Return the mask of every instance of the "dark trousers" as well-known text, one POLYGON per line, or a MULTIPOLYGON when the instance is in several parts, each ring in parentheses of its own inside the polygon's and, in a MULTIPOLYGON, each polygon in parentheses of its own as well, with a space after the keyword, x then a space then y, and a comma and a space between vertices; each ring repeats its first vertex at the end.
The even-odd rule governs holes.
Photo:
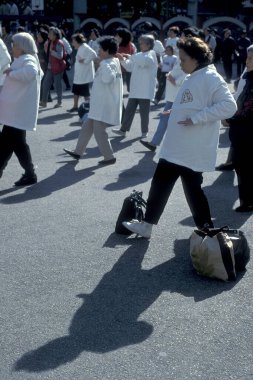
POLYGON ((149 194, 147 201, 147 206, 144 220, 149 223, 153 224, 157 224, 163 212, 170 195, 178 178, 181 177, 184 193, 195 223, 198 228, 202 228, 206 224, 213 228, 213 222, 212 224, 208 201, 201 187, 203 180, 202 172, 196 172, 188 168, 175 164, 169 162, 163 159, 160 159, 153 177, 149 194))
POLYGON ((63 80, 65 84, 66 88, 70 88, 70 84, 69 80, 66 69, 63 73, 63 80))
POLYGON ((252 150, 251 146, 244 146, 240 148, 233 148, 233 162, 237 176, 239 197, 240 201, 240 205, 251 206, 253 205, 253 192, 252 169, 252 157, 251 150, 252 150))
POLYGON ((228 57, 224 58, 223 59, 223 65, 226 78, 226 81, 230 82, 232 77, 232 66, 233 68, 232 63, 233 65, 232 60, 232 58, 228 57))
POLYGON ((126 132, 130 130, 135 114, 138 104, 139 106, 140 115, 141 121, 141 129, 142 133, 148 133, 149 118, 150 104, 150 100, 148 99, 141 99, 129 98, 128 101, 124 114, 124 116, 122 120, 122 123, 121 130, 126 132))
POLYGON ((0 136, 0 178, 2 175, 2 173, 13 153, 16 155, 20 164, 25 171, 25 174, 30 175, 34 175, 34 168, 29 147, 26 141, 26 131, 22 130, 12 127, 7 126, 3 126, 2 132, 0 136))
POLYGON ((155 100, 159 101, 161 100, 165 90, 166 86, 166 78, 167 72, 162 72, 161 70, 158 76, 157 75, 158 83, 158 87, 155 96, 155 100))

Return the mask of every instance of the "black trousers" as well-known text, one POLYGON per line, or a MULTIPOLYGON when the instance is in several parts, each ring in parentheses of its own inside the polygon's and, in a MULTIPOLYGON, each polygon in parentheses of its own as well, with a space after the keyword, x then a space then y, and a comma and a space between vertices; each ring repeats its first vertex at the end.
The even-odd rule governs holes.
POLYGON ((2 132, 0 136, 0 178, 2 175, 2 173, 13 153, 16 155, 20 164, 25 171, 25 174, 30 175, 34 174, 34 168, 31 156, 30 149, 26 141, 26 131, 12 127, 7 126, 3 126, 2 132))
POLYGON ((166 77, 167 73, 165 72, 160 71, 159 75, 157 77, 158 83, 158 87, 155 96, 155 100, 159 101, 161 100, 165 90, 166 86, 166 77))
POLYGON ((153 224, 157 224, 163 212, 170 195, 178 178, 181 177, 184 193, 195 223, 198 228, 202 228, 206 224, 213 228, 213 224, 211 218, 209 206, 207 199, 201 187, 203 180, 202 172, 196 172, 188 168, 175 164, 169 162, 163 159, 160 159, 153 177, 149 194, 147 201, 147 206, 144 220, 149 223, 153 224))
MULTIPOLYGON (((240 201, 240 205, 251 206, 253 205, 253 192, 252 169, 252 148, 249 144, 245 144, 240 147, 233 147, 233 162, 237 176, 239 197, 240 201)), ((252 141, 252 138, 249 137, 249 141, 252 141)))
POLYGON ((229 57, 225 57, 227 58, 223 58, 223 65, 226 78, 227 81, 231 81, 232 75, 232 71, 233 63, 231 58, 229 57))

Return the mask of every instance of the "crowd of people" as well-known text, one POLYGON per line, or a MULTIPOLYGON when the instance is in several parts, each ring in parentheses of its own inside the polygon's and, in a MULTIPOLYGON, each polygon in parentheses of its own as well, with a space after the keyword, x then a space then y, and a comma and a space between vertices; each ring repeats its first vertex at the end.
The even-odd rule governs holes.
MULTIPOLYGON (((253 77, 253 46, 243 30, 238 41, 233 40, 230 29, 223 30, 223 38, 219 37, 215 30, 188 27, 181 31, 177 26, 171 26, 164 41, 160 41, 157 34, 149 26, 134 44, 130 30, 121 27, 115 30, 114 35, 101 35, 96 28, 85 34, 81 31, 76 31, 69 41, 60 28, 43 24, 38 27, 37 33, 33 35, 22 28, 12 35, 3 24, 0 43, 0 122, 3 126, 0 136, 0 177, 14 152, 25 172, 14 186, 27 186, 36 183, 37 179, 29 147, 26 141, 26 131, 36 129, 39 106, 45 109, 52 100, 52 90, 56 93, 57 101, 53 108, 61 108, 63 100, 63 80, 68 91, 70 87, 68 71, 73 65, 73 105, 67 112, 78 114, 81 99, 88 112, 83 122, 75 149, 64 149, 65 153, 77 161, 81 157, 93 135, 103 158, 97 163, 104 166, 116 164, 116 159, 108 135, 109 126, 114 135, 124 137, 129 133, 138 106, 140 112, 141 128, 140 143, 153 152, 161 145, 157 167, 152 181, 147 203, 146 213, 143 221, 127 221, 123 224, 131 231, 147 238, 151 236, 152 226, 158 223, 177 179, 181 178, 186 199, 197 228, 213 227, 210 208, 202 187, 203 172, 215 170, 215 166, 221 122, 229 128, 233 167, 237 173, 240 205, 236 212, 253 212, 253 199, 250 149, 253 133, 251 123, 253 111, 253 77), (158 110, 161 99, 166 102, 152 140, 148 140, 150 103, 154 104, 158 110), (228 86, 232 78, 232 61, 237 56, 237 74, 240 78, 236 97, 233 96, 228 86), (125 108, 123 99, 124 83, 128 98, 125 108), (219 74, 220 61, 224 67, 224 75, 219 74)), ((6 5, 7 1, 2 1, 2 5, 6 5)))
POLYGON ((0 15, 7 16, 17 16, 21 15, 28 16, 32 16, 34 12, 33 11, 31 5, 31 1, 29 0, 18 1, 6 0, 1 0, 0 3, 0 15))

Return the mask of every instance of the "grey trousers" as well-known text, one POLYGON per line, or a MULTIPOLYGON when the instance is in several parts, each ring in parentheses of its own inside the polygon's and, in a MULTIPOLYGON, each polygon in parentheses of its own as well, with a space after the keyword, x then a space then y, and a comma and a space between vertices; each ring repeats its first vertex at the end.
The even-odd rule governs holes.
POLYGON ((81 155, 84 153, 87 146, 93 134, 96 140, 99 149, 105 160, 112 159, 114 157, 113 152, 108 136, 106 129, 110 125, 101 121, 91 119, 87 119, 82 125, 82 128, 80 132, 76 147, 74 151, 76 154, 81 155))
POLYGON ((41 97, 42 102, 47 103, 48 99, 48 95, 52 85, 54 83, 55 90, 57 95, 57 101, 60 105, 62 102, 62 91, 63 93, 62 85, 62 81, 63 73, 55 74, 54 75, 50 69, 48 69, 45 74, 44 79, 43 77, 42 92, 42 99, 41 97))
POLYGON ((141 122, 141 131, 143 134, 148 132, 149 119, 150 101, 149 99, 140 99, 130 98, 128 101, 124 114, 122 122, 121 130, 127 132, 125 131, 129 131, 133 121, 138 104, 139 106, 141 122))

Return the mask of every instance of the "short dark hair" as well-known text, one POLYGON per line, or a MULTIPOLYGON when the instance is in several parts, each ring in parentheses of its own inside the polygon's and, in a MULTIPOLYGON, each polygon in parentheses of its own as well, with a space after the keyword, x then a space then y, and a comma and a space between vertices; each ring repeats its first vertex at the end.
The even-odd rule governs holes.
POLYGON ((178 26, 172 26, 168 28, 170 29, 169 30, 173 31, 176 35, 179 35, 180 34, 180 30, 178 26))
POLYGON ((75 39, 78 44, 82 44, 82 43, 86 42, 86 40, 83 34, 81 33, 76 33, 72 35, 71 38, 71 39, 75 39))
POLYGON ((98 42, 100 46, 103 50, 108 52, 110 55, 114 55, 117 53, 118 49, 118 44, 116 38, 112 36, 104 36, 99 38, 98 42))
POLYGON ((184 29, 183 30, 184 35, 188 37, 189 36, 194 37, 198 37, 199 35, 199 30, 195 27, 187 27, 184 29))
POLYGON ((92 32, 96 35, 97 39, 100 35, 99 30, 95 28, 94 28, 90 30, 89 36, 90 36, 92 32))
POLYGON ((120 27, 116 29, 115 35, 119 35, 119 36, 122 40, 120 44, 120 46, 124 46, 123 47, 127 46, 132 39, 132 33, 126 28, 120 27))
POLYGON ((197 60, 199 66, 205 66, 209 65, 212 61, 213 57, 213 55, 208 45, 201 39, 197 37, 191 37, 184 41, 183 40, 179 41, 177 45, 179 49, 183 50, 186 54, 192 58, 197 60))

